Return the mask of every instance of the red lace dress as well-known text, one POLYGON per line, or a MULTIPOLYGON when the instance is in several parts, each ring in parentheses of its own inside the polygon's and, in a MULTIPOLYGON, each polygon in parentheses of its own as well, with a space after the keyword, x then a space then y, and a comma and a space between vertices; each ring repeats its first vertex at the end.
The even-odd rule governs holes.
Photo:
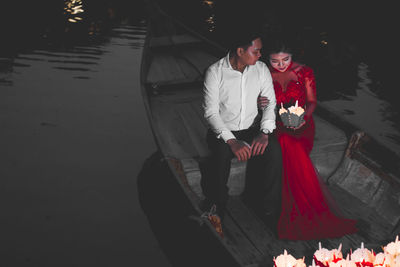
POLYGON ((282 104, 287 108, 298 100, 298 105, 304 107, 306 111, 305 118, 307 123, 296 131, 286 128, 278 118, 276 133, 282 149, 283 164, 282 191, 282 211, 278 224, 278 234, 280 239, 307 240, 312 239, 333 238, 356 232, 355 221, 343 218, 339 215, 325 185, 320 178, 309 156, 313 146, 315 129, 312 113, 316 105, 316 91, 314 74, 311 68, 293 62, 286 71, 282 73, 272 68, 271 73, 273 79, 278 108, 282 104))

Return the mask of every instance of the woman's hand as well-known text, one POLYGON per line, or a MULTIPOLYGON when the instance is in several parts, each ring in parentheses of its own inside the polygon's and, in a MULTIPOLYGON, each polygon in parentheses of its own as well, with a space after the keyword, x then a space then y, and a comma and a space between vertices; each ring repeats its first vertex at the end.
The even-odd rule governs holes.
POLYGON ((286 128, 289 128, 295 131, 296 130, 297 130, 303 127, 306 123, 306 121, 304 120, 296 127, 290 127, 290 126, 286 128))
POLYGON ((260 95, 259 97, 258 95, 257 101, 257 105, 258 109, 264 109, 269 103, 269 99, 266 97, 260 95))

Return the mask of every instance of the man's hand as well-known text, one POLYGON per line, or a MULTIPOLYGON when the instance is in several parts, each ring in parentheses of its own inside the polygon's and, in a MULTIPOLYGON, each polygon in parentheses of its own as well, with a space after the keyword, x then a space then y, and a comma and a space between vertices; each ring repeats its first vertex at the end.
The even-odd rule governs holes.
POLYGON ((257 101, 257 105, 258 109, 264 109, 269 103, 269 99, 266 97, 260 95, 259 97, 258 95, 257 101))
POLYGON ((252 156, 258 155, 262 155, 264 152, 268 144, 268 135, 263 133, 261 133, 255 137, 253 141, 251 146, 251 150, 252 156))
POLYGON ((249 145, 244 142, 240 140, 234 139, 229 139, 227 142, 230 147, 232 151, 239 161, 247 161, 251 156, 251 150, 249 145))

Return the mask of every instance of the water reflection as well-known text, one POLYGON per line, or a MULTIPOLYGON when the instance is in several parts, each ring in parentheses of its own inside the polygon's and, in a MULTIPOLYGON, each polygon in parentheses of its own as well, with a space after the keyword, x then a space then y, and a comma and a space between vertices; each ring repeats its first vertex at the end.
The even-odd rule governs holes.
POLYGON ((337 93, 341 97, 338 99, 323 101, 323 104, 330 108, 336 113, 341 114, 346 119, 361 129, 363 129, 371 136, 380 143, 389 148, 398 155, 400 156, 400 135, 397 124, 395 123, 396 119, 399 115, 399 112, 393 109, 390 103, 380 98, 372 91, 371 86, 373 84, 369 74, 370 70, 369 66, 364 62, 360 62, 357 67, 357 74, 358 82, 353 94, 348 94, 338 91, 337 93))
POLYGON ((214 1, 208 0, 204 0, 203 3, 207 5, 211 8, 213 7, 214 3, 214 1))
POLYGON ((216 26, 215 19, 215 13, 213 13, 213 11, 214 1, 206 0, 204 0, 203 3, 203 5, 207 7, 211 13, 205 20, 207 27, 208 32, 212 32, 214 31, 216 26))
POLYGON ((211 32, 213 32, 215 29, 215 18, 214 20, 215 15, 213 13, 211 16, 206 19, 206 23, 207 21, 209 28, 208 26, 208 31, 211 32))
MULTIPOLYGON (((64 47, 49 47, 45 49, 38 49, 28 52, 22 52, 16 56, 11 58, 6 58, 0 59, 1 72, 0 73, 0 85, 13 85, 12 79, 9 80, 8 77, 20 67, 30 67, 32 64, 40 62, 47 62, 47 66, 51 68, 64 71, 66 73, 70 71, 75 79, 91 79, 90 73, 98 72, 100 61, 104 55, 110 52, 101 44, 89 44, 85 45, 76 45, 64 47), (87 73, 86 76, 82 74, 87 73)), ((146 31, 143 20, 143 26, 123 26, 112 29, 109 33, 107 38, 100 38, 105 43, 114 40, 113 43, 116 46, 127 46, 138 49, 142 48, 146 31), (119 40, 127 40, 122 42, 119 40)))
POLYGON ((83 7, 82 1, 80 0, 66 0, 65 2, 64 13, 67 17, 68 22, 75 23, 83 20, 82 15, 81 13, 85 12, 84 11, 82 7, 83 7))
POLYGON ((144 155, 154 150, 154 142, 150 134, 140 94, 139 77, 140 61, 146 30, 144 23, 138 23, 135 27, 122 24, 112 28, 103 38, 94 38, 88 43, 79 38, 68 40, 73 41, 62 45, 44 44, 40 46, 32 43, 30 47, 0 58, 0 124, 3 128, 0 132, 0 157, 5 167, 0 170, 3 183, 7 185, 2 196, 9 204, 2 214, 8 230, 2 238, 9 248, 0 261, 8 266, 25 266, 29 265, 56 266, 62 261, 64 266, 168 266, 138 204, 134 178, 141 166, 144 155))
POLYGON ((159 244, 169 260, 174 267, 182 266, 183 267, 191 266, 195 267, 212 266, 238 266, 231 257, 205 226, 200 226, 198 222, 188 217, 195 212, 182 190, 170 171, 167 164, 163 159, 159 152, 156 152, 145 161, 137 178, 137 185, 140 204, 147 217, 152 230, 157 238, 159 244))

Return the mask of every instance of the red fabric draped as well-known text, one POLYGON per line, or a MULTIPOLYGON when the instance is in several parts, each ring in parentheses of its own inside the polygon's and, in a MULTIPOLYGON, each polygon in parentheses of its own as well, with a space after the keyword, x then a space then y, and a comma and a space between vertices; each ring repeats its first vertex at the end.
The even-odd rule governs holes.
POLYGON ((294 131, 285 127, 278 120, 276 133, 282 149, 283 164, 282 191, 282 212, 278 224, 278 234, 281 239, 303 240, 339 237, 357 231, 355 225, 356 221, 340 217, 334 207, 333 199, 329 196, 329 192, 323 183, 309 156, 313 146, 315 129, 314 123, 311 112, 307 113, 307 106, 316 102, 315 77, 311 68, 294 63, 285 72, 281 73, 271 69, 278 106, 282 105, 291 106, 297 99, 299 105, 305 107, 308 117, 307 124, 298 130, 294 131))

